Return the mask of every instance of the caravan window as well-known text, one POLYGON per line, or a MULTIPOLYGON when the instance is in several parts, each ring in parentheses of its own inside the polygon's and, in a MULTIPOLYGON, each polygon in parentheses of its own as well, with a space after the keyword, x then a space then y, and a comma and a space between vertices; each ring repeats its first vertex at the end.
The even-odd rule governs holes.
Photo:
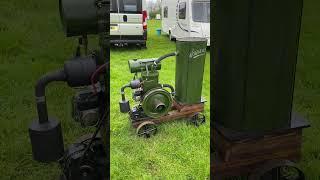
POLYGON ((200 2, 194 1, 192 4, 192 17, 194 22, 197 22, 210 23, 210 2, 204 2, 198 1, 200 2))
POLYGON ((163 12, 163 16, 164 18, 168 18, 168 8, 169 7, 165 6, 163 12))
POLYGON ((185 19, 186 17, 186 2, 183 2, 179 4, 179 19, 185 19))
POLYGON ((120 13, 134 13, 132 14, 138 13, 142 13, 142 1, 140 0, 121 0, 117 1, 119 2, 119 7, 120 13))

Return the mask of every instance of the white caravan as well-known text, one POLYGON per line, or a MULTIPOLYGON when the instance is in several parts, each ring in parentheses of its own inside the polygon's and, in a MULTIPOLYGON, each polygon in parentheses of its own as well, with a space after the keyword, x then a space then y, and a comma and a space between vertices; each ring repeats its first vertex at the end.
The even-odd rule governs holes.
POLYGON ((207 38, 207 46, 210 46, 210 0, 162 0, 161 4, 162 10, 162 31, 169 35, 170 41, 177 38, 188 37, 200 37, 207 38))

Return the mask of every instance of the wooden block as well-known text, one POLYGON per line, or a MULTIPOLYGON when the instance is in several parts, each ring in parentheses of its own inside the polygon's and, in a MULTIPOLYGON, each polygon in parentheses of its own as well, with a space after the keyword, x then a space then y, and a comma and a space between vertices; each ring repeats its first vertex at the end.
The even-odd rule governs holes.
POLYGON ((179 108, 177 108, 177 104, 175 105, 174 106, 176 110, 172 110, 166 115, 159 118, 144 118, 143 120, 134 122, 133 121, 132 126, 136 128, 143 122, 147 121, 151 121, 155 123, 156 124, 164 123, 166 122, 175 120, 183 118, 191 117, 197 113, 205 111, 204 110, 204 104, 202 103, 198 103, 200 104, 184 105, 179 105, 179 108))
POLYGON ((289 131, 285 133, 279 134, 269 135, 255 139, 245 139, 237 141, 232 141, 228 140, 219 133, 214 133, 215 141, 220 143, 215 143, 215 149, 218 153, 219 157, 216 157, 215 161, 211 167, 213 174, 226 175, 230 176, 237 175, 250 172, 252 168, 262 163, 270 160, 281 159, 296 161, 300 159, 301 154, 300 150, 302 141, 302 129, 295 129, 289 131))

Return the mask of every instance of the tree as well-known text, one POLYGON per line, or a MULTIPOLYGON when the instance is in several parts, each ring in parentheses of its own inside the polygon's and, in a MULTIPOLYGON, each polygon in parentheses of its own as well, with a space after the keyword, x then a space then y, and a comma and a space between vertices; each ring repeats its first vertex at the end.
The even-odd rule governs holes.
POLYGON ((149 13, 149 17, 151 18, 155 18, 156 16, 156 14, 161 14, 161 0, 158 0, 154 1, 150 0, 148 1, 147 2, 147 8, 149 13))

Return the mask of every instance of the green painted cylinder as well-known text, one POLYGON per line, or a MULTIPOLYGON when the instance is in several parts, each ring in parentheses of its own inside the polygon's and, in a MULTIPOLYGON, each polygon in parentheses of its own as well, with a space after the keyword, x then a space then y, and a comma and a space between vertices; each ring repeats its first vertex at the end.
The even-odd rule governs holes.
MULTIPOLYGON (((87 34, 96 34, 102 31, 107 31, 107 29, 103 30, 99 30, 99 17, 104 14, 108 13, 109 5, 98 5, 99 1, 95 0, 59 0, 60 15, 64 30, 67 36, 79 36, 87 34)), ((106 19, 104 23, 109 22, 109 19, 106 19)))
POLYGON ((192 37, 190 38, 185 38, 177 39, 176 46, 176 50, 178 54, 176 57, 176 63, 175 86, 175 98, 179 103, 186 104, 193 104, 201 102, 201 98, 203 78, 205 61, 207 44, 207 40, 204 38, 200 38, 192 37))
POLYGON ((161 63, 157 64, 157 66, 155 66, 154 62, 156 59, 152 58, 154 59, 136 59, 130 60, 128 61, 129 69, 131 73, 136 73, 146 71, 146 68, 148 68, 148 71, 151 71, 151 69, 156 70, 161 70, 161 63))
POLYGON ((148 73, 145 71, 141 73, 141 76, 143 83, 142 85, 144 93, 145 93, 151 89, 158 87, 162 87, 161 86, 159 83, 159 72, 157 71, 148 72, 148 73))
POLYGON ((214 46, 215 50, 214 63, 215 80, 214 103, 215 121, 227 128, 233 130, 247 133, 264 132, 276 130, 290 127, 295 74, 298 50, 299 35, 301 20, 303 0, 275 0, 261 1, 245 0, 241 1, 237 0, 216 0, 216 11, 214 29, 216 40, 214 46))

